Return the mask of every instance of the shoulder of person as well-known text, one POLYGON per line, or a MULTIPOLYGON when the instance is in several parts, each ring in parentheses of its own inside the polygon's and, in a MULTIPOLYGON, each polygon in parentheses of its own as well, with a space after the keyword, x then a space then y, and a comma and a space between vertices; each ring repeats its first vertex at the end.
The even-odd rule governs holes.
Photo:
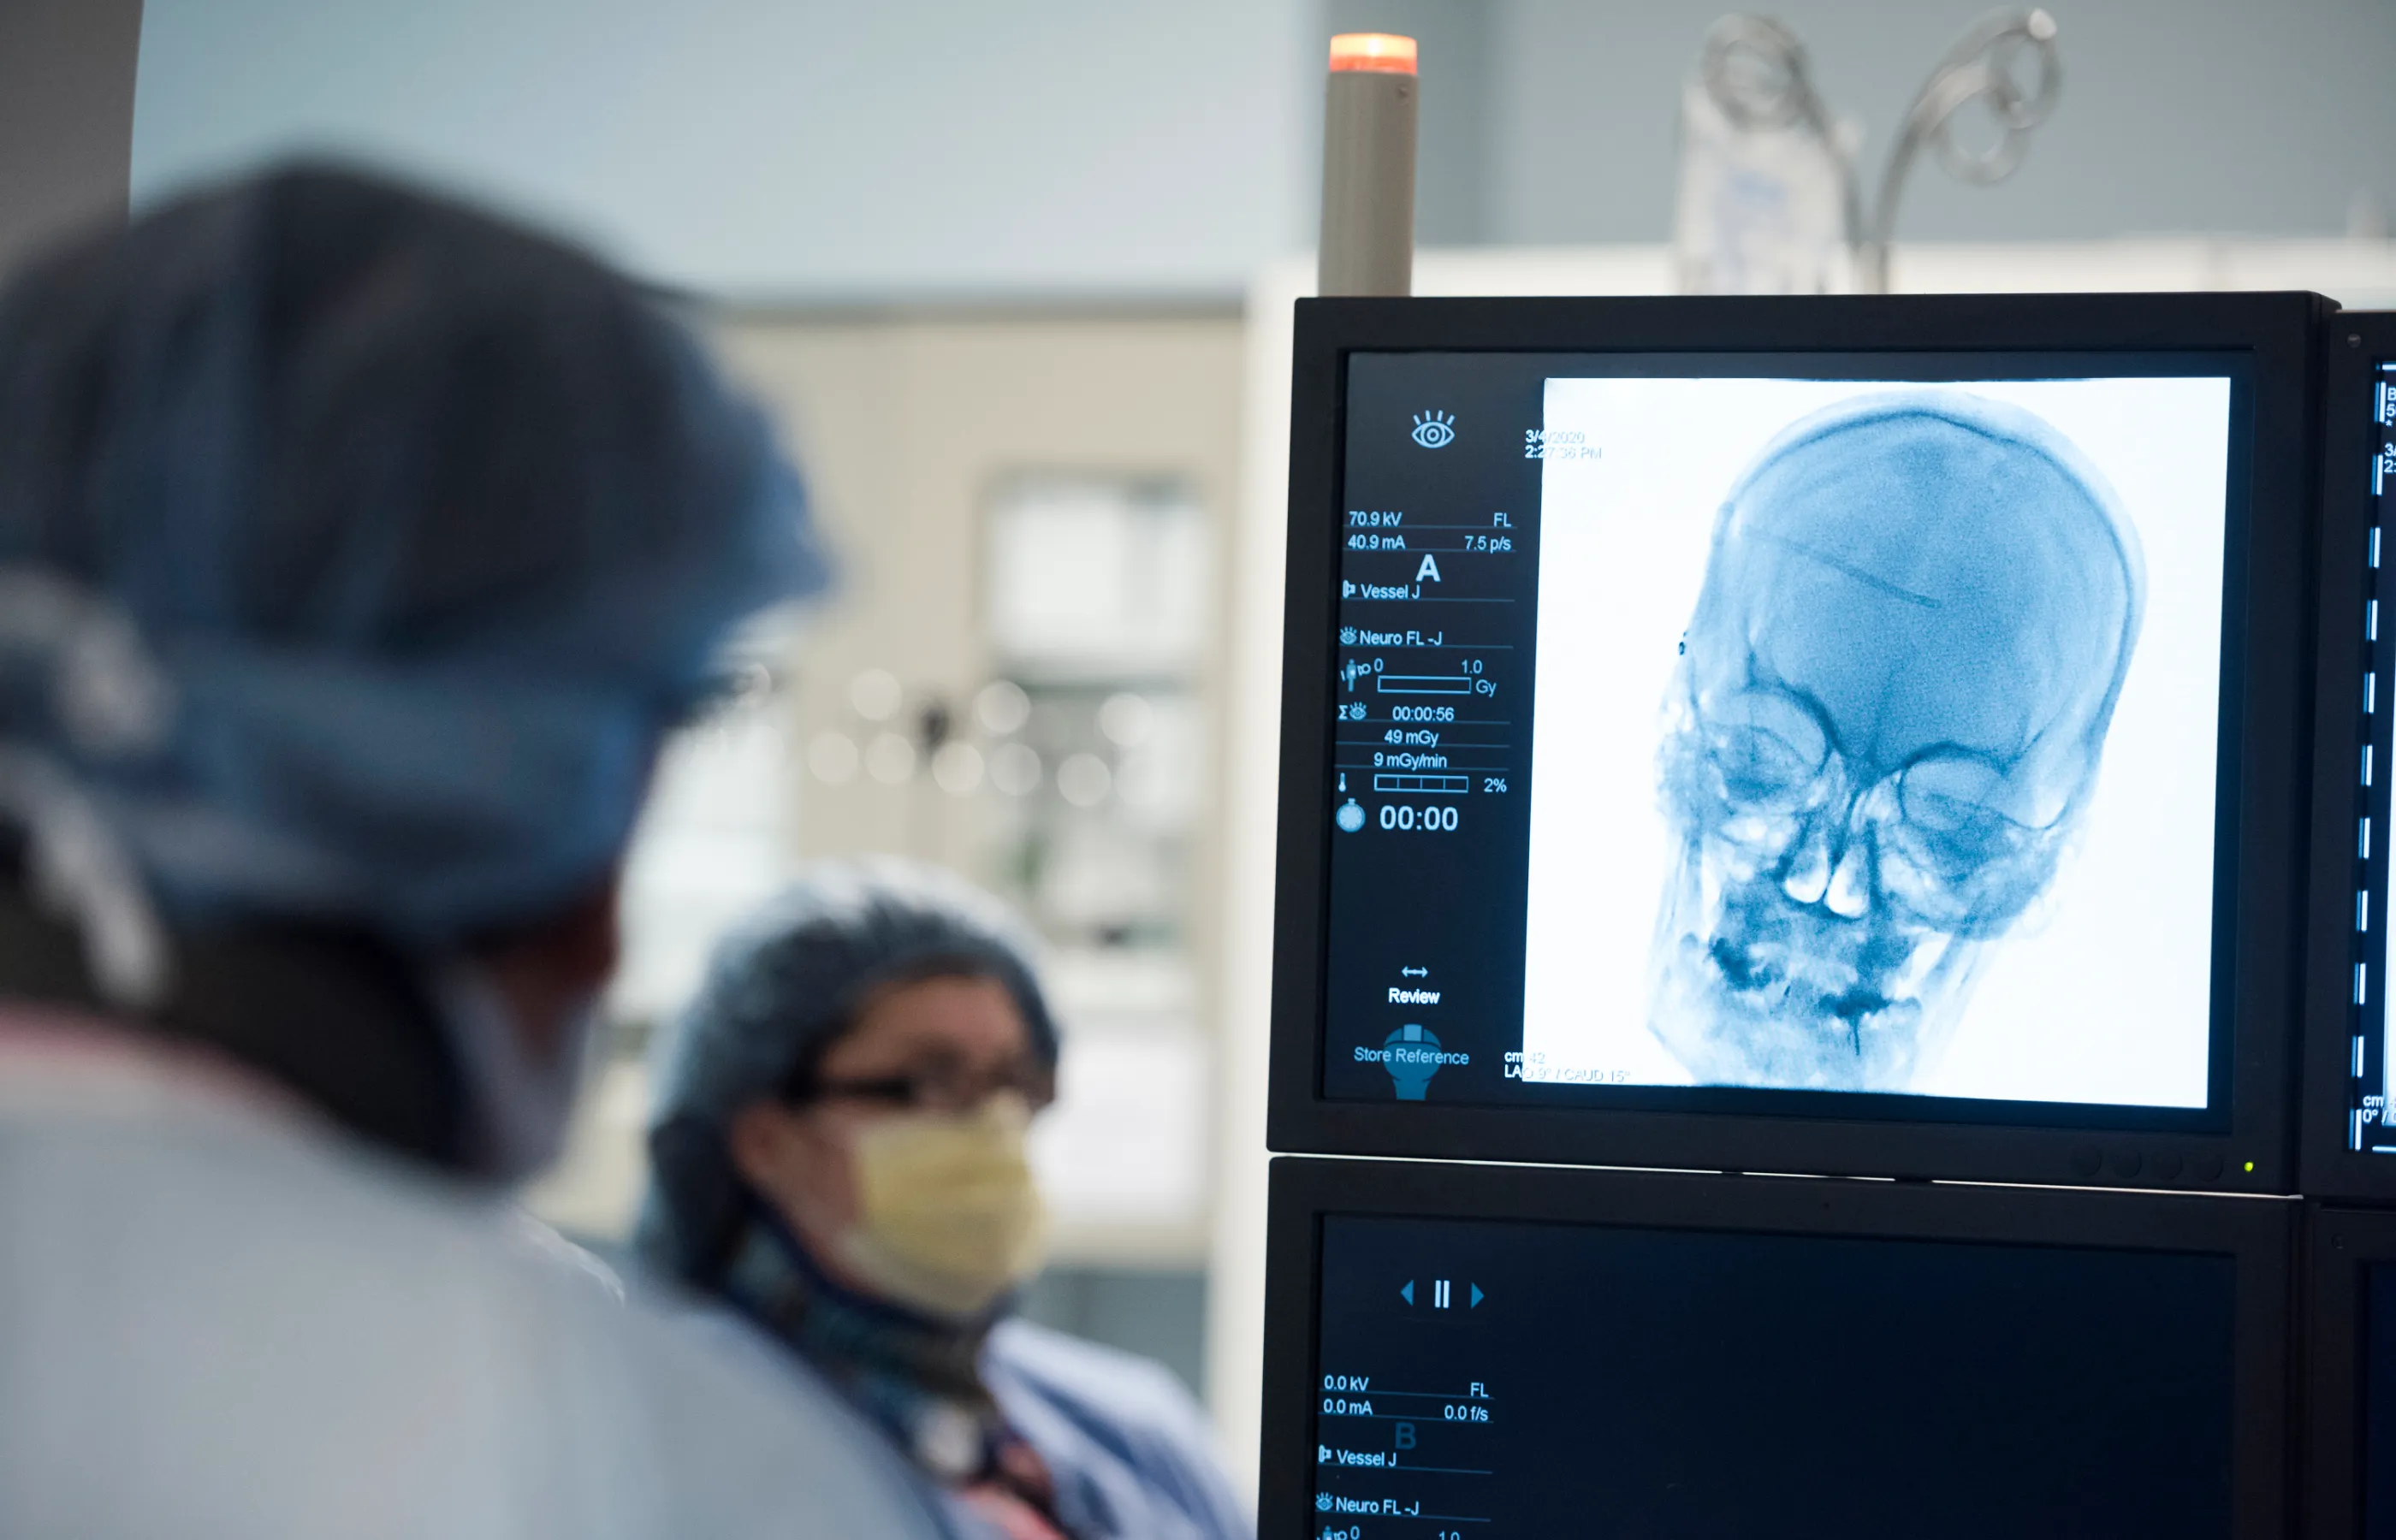
POLYGON ((1009 1386, 1042 1401, 1104 1443, 1139 1452, 1143 1459, 1165 1458, 1213 1480, 1218 1473, 1212 1425, 1193 1396, 1178 1377, 1153 1360, 1012 1318, 993 1329, 983 1357, 984 1375, 1003 1401, 1009 1386))
POLYGON ((621 1272, 512 1204, 476 1202, 444 1194, 436 1181, 420 1193, 433 1228, 455 1228, 460 1261, 520 1351, 514 1372, 530 1378, 555 1414, 552 1437, 579 1446, 563 1454, 566 1464, 590 1469, 595 1486, 615 1487, 625 1508, 654 1513, 656 1525, 632 1525, 639 1533, 863 1540, 938 1540, 952 1530, 914 1476, 814 1373, 745 1323, 690 1301, 633 1268, 621 1272))
POLYGON ((1023 1429, 1037 1448, 1043 1443, 1035 1427, 1054 1417, 1077 1428, 1088 1447, 1105 1448, 1198 1534, 1246 1539, 1254 1531, 1222 1471, 1212 1425, 1182 1381, 1152 1360, 1012 1318, 994 1327, 983 1357, 984 1376, 1012 1418, 1020 1408, 1008 1404, 1023 1397, 1039 1402, 1045 1415, 1023 1429))
POLYGON ((1177 1424, 1204 1425, 1204 1414, 1180 1380, 1154 1360, 1011 1317, 993 1327, 984 1351, 985 1369, 1018 1379, 1053 1398, 1080 1402, 1121 1415, 1167 1420, 1177 1424))
POLYGON ((506 1240, 545 1299, 590 1321, 597 1349, 621 1358, 625 1374, 616 1392, 639 1412, 638 1437, 660 1463, 659 1490, 675 1494, 665 1533, 824 1537, 828 1540, 935 1540, 958 1533, 932 1493, 896 1453, 797 1357, 744 1321, 673 1290, 633 1266, 621 1273, 562 1238, 528 1238, 520 1221, 506 1240))
MULTIPOLYGON (((328 1533, 320 1502, 367 1503, 379 1521, 349 1533, 571 1534, 628 1540, 690 1534, 833 1540, 928 1540, 941 1532, 916 1486, 831 1400, 761 1356, 709 1345, 641 1291, 620 1299, 603 1268, 537 1235, 512 1206, 310 1125, 239 1112, 191 1112, 177 1100, 129 1117, 109 1109, 20 1121, 15 1181, 0 1188, 0 1218, 37 1229, 45 1287, 0 1318, 0 1361, 61 1427, 104 1418, 118 1431, 108 1458, 78 1448, 37 1469, 10 1467, 8 1406, 0 1401, 0 1531, 12 1499, 43 1514, 180 1516, 166 1527, 190 1534, 328 1533), (293 1448, 310 1450, 310 1482, 286 1480, 293 1448), (142 1270, 126 1275, 127 1238, 140 1238, 142 1270)), ((160 1526, 132 1520, 26 1533, 141 1533, 160 1526)))

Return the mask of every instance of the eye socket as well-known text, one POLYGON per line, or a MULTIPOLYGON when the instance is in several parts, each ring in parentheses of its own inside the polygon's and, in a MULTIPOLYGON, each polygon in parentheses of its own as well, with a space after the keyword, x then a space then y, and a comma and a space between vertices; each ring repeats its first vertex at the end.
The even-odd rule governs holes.
POLYGON ((1994 764, 1975 756, 1950 755, 1920 760, 1903 770, 1899 784, 1901 806, 1907 820, 1928 830, 1947 831, 1961 829, 1987 816, 2003 816, 1994 804, 2004 796, 2005 778, 1994 764))
POLYGON ((2037 831, 2017 821, 2006 810, 2016 801, 2014 790, 2002 769, 1985 759, 1963 753, 1926 757, 1907 767, 1897 779, 1898 804, 1910 848, 1935 868, 1960 876, 2004 857, 2033 841, 2037 831))
POLYGON ((1980 756, 1952 750, 1922 758, 1900 772, 1887 789, 1892 800, 1879 818, 1879 878, 1894 902, 1929 923, 1962 935, 1994 934, 2034 902, 2053 874, 2065 830, 2061 823, 2038 828, 2015 817, 2022 803, 2021 790, 1998 765, 1980 756))
POLYGON ((1779 812, 1802 804, 1817 783, 1830 755, 1830 737, 1813 711, 1795 697, 1776 690, 1747 690, 1719 700, 1701 701, 1699 710, 1707 756, 1729 802, 1741 808, 1779 812))

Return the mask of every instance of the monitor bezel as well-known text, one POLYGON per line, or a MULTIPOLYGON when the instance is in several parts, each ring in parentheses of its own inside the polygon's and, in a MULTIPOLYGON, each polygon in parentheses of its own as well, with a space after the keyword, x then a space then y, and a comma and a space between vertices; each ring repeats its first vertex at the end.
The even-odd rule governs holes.
POLYGON ((2301 1328, 2294 1363, 2302 1390, 2297 1403, 2301 1480, 2298 1489, 2300 1533, 2328 1537, 2360 1536, 2365 1513, 2361 1443, 2364 1389, 2360 1366, 2364 1347, 2362 1288, 2364 1268, 2375 1263, 2396 1263, 2396 1213, 2309 1203, 2302 1243, 2301 1328))
POLYGON ((1314 1405, 1323 1218, 1333 1215, 1575 1223, 1642 1228, 2027 1244, 2110 1250, 2230 1254, 2238 1268, 2234 1343, 2237 1419, 2233 1433, 2232 1535, 2252 1540, 2286 1533, 2289 1502, 2289 1339, 2298 1203, 2283 1198, 1877 1181, 1280 1156, 1270 1166, 1258 1540, 1303 1540, 1311 1532, 1310 1409, 1314 1405))
MULTIPOLYGON (((2359 701, 2365 668, 2364 650, 2355 644, 2366 566, 2363 552, 2372 511, 2365 478, 2375 436, 2363 408, 2347 414, 2339 404, 2369 387, 2376 359, 2396 360, 2396 312, 2343 312, 2331 319, 2321 368, 2320 505, 2316 699, 2325 704, 2359 701), (2354 466, 2350 477, 2334 468, 2354 466)), ((2299 1139, 2302 1192, 2322 1199, 2396 1199, 2396 1156, 2374 1155, 2347 1148, 2355 933, 2346 923, 2309 926, 2299 1139)), ((2315 809, 2309 912, 2341 917, 2351 910, 2354 865, 2355 765, 2366 735, 2359 711, 2324 707, 2316 713, 2312 797, 2315 809)))
POLYGON ((1319 299, 1298 301, 1294 348, 1268 1144, 1285 1151, 2278 1192, 2294 1190, 2293 1092, 2311 744, 2314 361, 2330 302, 2309 293, 1755 299, 1319 299), (2247 629, 2244 678, 2229 1127, 2217 1135, 2089 1127, 2080 1109, 2069 1126, 1610 1109, 1337 1101, 1321 1095, 1330 835, 1328 781, 1347 357, 1355 352, 2242 352, 2252 360, 2253 433, 2247 469, 2247 629))

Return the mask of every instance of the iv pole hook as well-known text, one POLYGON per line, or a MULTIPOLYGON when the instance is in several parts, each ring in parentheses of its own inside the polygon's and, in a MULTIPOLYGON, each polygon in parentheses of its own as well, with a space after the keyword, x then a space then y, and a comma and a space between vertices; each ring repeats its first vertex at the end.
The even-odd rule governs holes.
POLYGON ((2008 178, 2022 163, 2031 133, 2051 115, 2060 92, 2061 73, 2057 23, 2048 12, 2037 9, 1995 11, 1983 18, 1940 60, 1907 111, 1874 201, 1870 228, 1857 250, 1860 285, 1868 294, 1888 291, 1889 256, 1901 195, 1912 166, 1925 144, 1949 174, 1970 185, 1993 185, 2008 178), (1976 101, 1983 104, 1998 128, 1996 139, 1983 146, 1968 145, 1956 135, 1958 113, 1976 101), (2026 84, 2018 72, 2026 61, 2033 71, 2026 84))

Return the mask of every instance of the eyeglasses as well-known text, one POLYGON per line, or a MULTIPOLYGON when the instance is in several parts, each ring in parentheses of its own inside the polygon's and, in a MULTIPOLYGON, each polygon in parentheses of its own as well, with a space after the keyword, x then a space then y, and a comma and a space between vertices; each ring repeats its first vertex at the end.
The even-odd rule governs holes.
POLYGON ((1015 1065, 994 1072, 971 1073, 955 1067, 932 1068, 903 1075, 845 1079, 808 1079, 796 1087, 789 1100, 795 1104, 834 1100, 857 1101, 913 1111, 964 1112, 978 1108, 996 1095, 1013 1092, 1036 1110, 1053 1101, 1056 1090, 1054 1069, 1041 1064, 1015 1065))

